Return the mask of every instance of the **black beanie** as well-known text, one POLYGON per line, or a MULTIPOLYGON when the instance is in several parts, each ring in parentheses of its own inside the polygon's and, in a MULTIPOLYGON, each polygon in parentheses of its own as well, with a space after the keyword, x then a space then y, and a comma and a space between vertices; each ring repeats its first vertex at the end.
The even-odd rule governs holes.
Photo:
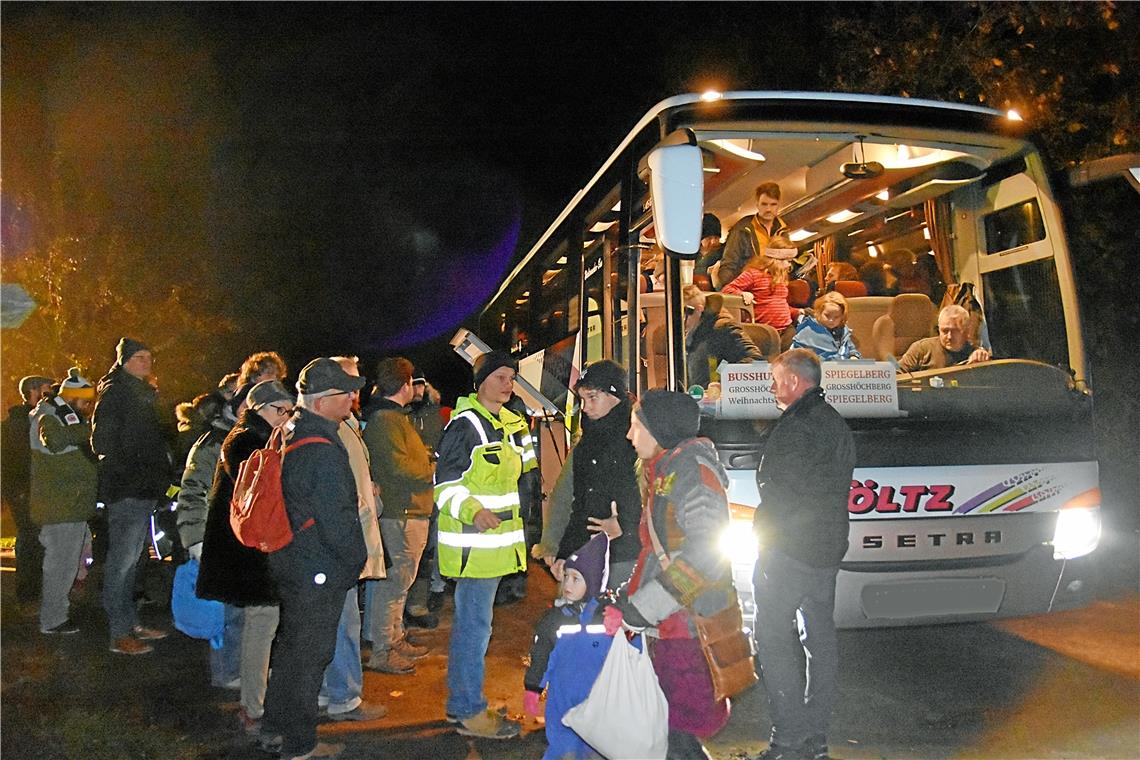
POLYGON ((583 371, 574 389, 576 393, 581 389, 591 388, 599 390, 624 400, 627 396, 626 372, 615 362, 608 360, 601 360, 588 365, 583 371))
POLYGON ((116 364, 120 366, 124 365, 133 355, 141 351, 150 351, 149 347, 141 342, 135 340, 128 337, 122 337, 116 347, 116 364))
POLYGON ((719 239, 722 234, 722 226, 718 217, 710 213, 706 213, 702 219, 701 238, 715 236, 719 239))
POLYGON ((518 369, 518 364, 510 354, 501 350, 492 350, 477 357, 473 364, 474 386, 477 391, 487 377, 499 368, 508 367, 517 373, 518 369))
POLYGON ((663 449, 673 448, 683 440, 697 436, 699 432, 700 410, 698 403, 691 397, 681 392, 653 389, 642 395, 636 413, 641 421, 663 449))

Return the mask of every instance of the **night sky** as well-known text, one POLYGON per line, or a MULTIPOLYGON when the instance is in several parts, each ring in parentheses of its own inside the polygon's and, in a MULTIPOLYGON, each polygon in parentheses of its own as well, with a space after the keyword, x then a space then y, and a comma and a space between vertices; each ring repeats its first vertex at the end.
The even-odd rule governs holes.
MULTIPOLYGON (((184 131, 193 138, 197 158, 165 179, 204 213, 183 221, 210 282, 227 294, 220 301, 242 337, 231 349, 240 353, 274 346, 296 367, 319 353, 353 352, 368 360, 401 350, 435 374, 463 374, 445 339, 484 302, 502 277, 653 103, 677 93, 715 87, 782 89, 819 88, 810 47, 823 6, 744 6, 737 4, 461 4, 163 4, 37 5, 4 3, 5 69, 27 72, 49 112, 70 101, 83 113, 74 128, 89 142, 102 127, 111 135, 123 125, 99 117, 101 98, 130 97, 140 129, 168 130, 175 146, 184 131), (740 21, 742 15, 765 10, 764 35, 740 21), (781 40, 778 56, 764 40, 781 40), (193 180, 179 189, 180 174, 193 180)), ((112 179, 125 206, 139 204, 130 188, 141 168, 126 160, 112 179)), ((178 272, 183 265, 158 253, 153 264, 178 272)))

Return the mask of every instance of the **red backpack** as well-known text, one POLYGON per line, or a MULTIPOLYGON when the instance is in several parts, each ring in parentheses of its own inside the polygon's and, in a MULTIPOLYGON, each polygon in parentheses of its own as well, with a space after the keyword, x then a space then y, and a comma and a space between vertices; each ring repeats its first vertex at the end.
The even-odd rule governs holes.
MULTIPOLYGON (((240 464, 230 504, 230 524, 234 534, 242 545, 268 553, 276 551, 288 545, 293 540, 293 533, 285 506, 282 487, 282 467, 284 455, 295 448, 311 443, 330 443, 327 439, 316 436, 303 438, 286 445, 281 428, 276 428, 264 448, 254 451, 251 456, 240 464)), ((313 522, 311 518, 300 529, 308 528, 313 522)))

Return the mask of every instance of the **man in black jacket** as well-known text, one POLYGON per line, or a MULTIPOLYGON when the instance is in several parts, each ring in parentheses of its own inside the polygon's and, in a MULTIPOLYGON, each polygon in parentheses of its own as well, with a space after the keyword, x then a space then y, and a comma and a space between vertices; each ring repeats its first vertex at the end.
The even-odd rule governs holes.
POLYGON ((170 451, 162 432, 156 407, 156 391, 149 381, 154 358, 148 346, 124 336, 116 347, 116 362, 98 384, 99 398, 93 415, 92 448, 98 459, 98 497, 107 507, 108 543, 102 601, 108 617, 112 651, 130 655, 145 654, 153 650, 147 641, 165 638, 167 632, 140 626, 134 598, 135 578, 154 508, 165 496, 174 476, 170 451))
POLYGON ((364 377, 350 375, 332 358, 318 358, 307 364, 298 377, 299 409, 288 440, 295 443, 309 437, 321 439, 299 446, 285 455, 282 465, 282 492, 294 537, 290 544, 269 555, 270 572, 280 598, 280 618, 265 703, 263 744, 276 744, 273 737, 281 735, 281 758, 335 757, 344 746, 317 742, 318 697, 324 672, 334 654, 338 624, 348 590, 355 585, 368 556, 358 516, 358 496, 348 454, 338 435, 339 424, 351 414, 355 391, 364 386, 364 377))
POLYGON ((0 455, 3 499, 9 506, 17 528, 16 547, 16 595, 19 604, 28 604, 39 598, 43 549, 38 540, 38 526, 32 521, 29 511, 30 477, 30 414, 43 397, 50 396, 52 379, 39 375, 25 376, 19 381, 19 390, 24 403, 10 407, 8 417, 3 423, 2 451, 0 455))
POLYGON ((838 653, 834 617, 836 575, 848 545, 848 496, 855 459, 854 439, 843 417, 824 400, 819 359, 810 349, 794 349, 780 355, 772 364, 776 402, 784 411, 769 435, 757 475, 760 497, 754 524, 761 547, 753 578, 756 602, 756 639, 772 724, 768 748, 759 757, 764 760, 811 760, 827 758, 827 728, 837 695, 838 653))

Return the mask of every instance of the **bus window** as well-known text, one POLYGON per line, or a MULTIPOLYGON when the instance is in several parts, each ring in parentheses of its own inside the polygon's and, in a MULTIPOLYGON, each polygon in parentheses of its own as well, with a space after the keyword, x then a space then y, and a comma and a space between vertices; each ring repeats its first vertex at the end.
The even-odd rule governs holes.
POLYGON ((982 275, 986 320, 995 356, 1011 358, 1032 359, 1056 366, 1069 367, 1069 360, 1060 287, 1053 259, 1043 259, 991 272, 982 275))
POLYGON ((1035 197, 1024 202, 987 214, 984 218, 984 224, 987 254, 995 254, 1040 241, 1045 239, 1045 228, 1039 204, 1035 197))

